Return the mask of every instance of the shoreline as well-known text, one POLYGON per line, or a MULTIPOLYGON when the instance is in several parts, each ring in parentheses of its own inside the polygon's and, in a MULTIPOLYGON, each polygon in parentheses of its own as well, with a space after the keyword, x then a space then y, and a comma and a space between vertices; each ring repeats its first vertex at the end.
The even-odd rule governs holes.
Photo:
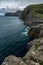
MULTIPOLYGON (((22 18, 24 17, 22 15, 21 21, 22 20, 24 21, 24 24, 26 24, 26 26, 30 26, 30 30, 28 32, 29 35, 33 37, 33 40, 32 40, 28 43, 27 44, 28 51, 27 52, 23 58, 19 57, 16 57, 12 55, 5 58, 4 62, 1 64, 4 65, 43 65, 43 19, 33 16, 34 15, 30 16, 32 15, 30 14, 27 15, 26 13, 27 17, 25 17, 25 15, 23 20, 22 18), (30 46, 30 50, 29 48, 30 46), (11 63, 12 63, 13 64, 11 64, 11 63)), ((27 10, 26 9, 26 11, 27 11, 27 10)))

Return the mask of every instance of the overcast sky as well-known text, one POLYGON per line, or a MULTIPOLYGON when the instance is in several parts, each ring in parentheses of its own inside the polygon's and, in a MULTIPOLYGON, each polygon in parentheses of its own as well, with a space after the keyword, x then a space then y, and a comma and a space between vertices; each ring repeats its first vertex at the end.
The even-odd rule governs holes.
POLYGON ((21 8, 21 9, 28 5, 38 3, 43 3, 43 0, 0 0, 0 8, 3 7, 9 6, 7 7, 12 8, 21 8))

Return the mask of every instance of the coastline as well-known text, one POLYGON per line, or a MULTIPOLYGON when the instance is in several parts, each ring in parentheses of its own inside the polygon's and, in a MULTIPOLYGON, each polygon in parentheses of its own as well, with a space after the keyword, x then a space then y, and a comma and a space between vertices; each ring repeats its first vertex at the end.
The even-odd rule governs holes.
POLYGON ((28 34, 34 38, 33 40, 28 43, 27 42, 28 51, 23 58, 16 57, 11 55, 11 56, 6 57, 3 63, 1 64, 4 65, 43 65, 43 19, 36 17, 38 16, 35 17, 34 15, 30 15, 29 13, 28 18, 25 18, 25 21, 22 19, 24 21, 24 25, 25 24, 28 26, 30 26, 30 31, 29 29, 28 34), (29 48, 30 45, 30 50, 29 48))

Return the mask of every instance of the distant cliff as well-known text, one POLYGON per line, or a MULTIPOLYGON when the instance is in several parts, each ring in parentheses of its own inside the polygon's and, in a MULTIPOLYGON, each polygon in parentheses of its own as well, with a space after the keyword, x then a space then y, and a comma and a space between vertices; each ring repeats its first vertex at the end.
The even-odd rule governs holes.
POLYGON ((20 10, 16 12, 9 12, 5 13, 5 16, 20 16, 21 14, 21 10, 20 10))

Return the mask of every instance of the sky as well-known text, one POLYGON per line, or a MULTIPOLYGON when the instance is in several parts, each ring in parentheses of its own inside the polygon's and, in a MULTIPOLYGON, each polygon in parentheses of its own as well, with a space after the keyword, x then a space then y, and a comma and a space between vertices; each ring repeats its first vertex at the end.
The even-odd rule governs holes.
POLYGON ((13 10, 13 9, 17 10, 15 9, 23 9, 28 5, 32 4, 43 3, 43 0, 0 0, 0 10, 2 8, 6 8, 6 7, 13 10))

